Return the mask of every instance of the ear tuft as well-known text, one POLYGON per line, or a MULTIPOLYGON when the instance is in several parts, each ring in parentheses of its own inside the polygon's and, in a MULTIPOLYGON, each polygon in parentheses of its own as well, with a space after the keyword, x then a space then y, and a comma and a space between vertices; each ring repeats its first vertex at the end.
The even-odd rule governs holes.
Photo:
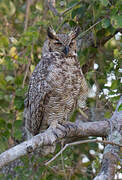
POLYGON ((74 39, 79 35, 80 31, 80 27, 77 27, 73 29, 69 34, 69 36, 72 38, 70 39, 74 39))
POLYGON ((56 39, 56 34, 53 28, 52 27, 48 27, 47 32, 48 37, 51 39, 56 39))

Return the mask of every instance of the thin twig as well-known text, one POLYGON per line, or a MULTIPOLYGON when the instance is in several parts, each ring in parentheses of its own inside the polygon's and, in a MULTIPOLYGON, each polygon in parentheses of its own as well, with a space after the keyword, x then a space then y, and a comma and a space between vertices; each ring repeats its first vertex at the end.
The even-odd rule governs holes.
POLYGON ((24 31, 26 31, 27 30, 29 18, 30 6, 31 3, 30 0, 27 0, 26 11, 25 18, 24 31))
MULTIPOLYGON (((24 28, 24 32, 27 31, 28 24, 29 18, 29 14, 30 10, 31 0, 27 0, 26 8, 25 19, 24 28)), ((24 88, 25 81, 28 73, 31 62, 31 61, 30 59, 28 65, 23 65, 24 69, 26 66, 26 71, 24 77, 22 85, 22 88, 24 88)))
POLYGON ((86 30, 82 32, 79 36, 79 37, 83 37, 86 33, 92 29, 104 19, 102 19, 100 20, 91 26, 86 30))
POLYGON ((22 88, 24 88, 24 85, 29 71, 29 68, 31 64, 31 60, 34 60, 32 59, 33 55, 33 45, 32 43, 31 52, 31 56, 30 54, 31 58, 29 58, 29 61, 26 67, 26 71, 24 77, 22 85, 22 88))
POLYGON ((122 145, 108 141, 104 141, 96 139, 90 139, 92 140, 87 140, 79 141, 67 144, 55 155, 52 159, 45 163, 46 167, 48 165, 53 161, 61 154, 62 154, 63 151, 68 147, 74 145, 82 144, 87 143, 93 142, 97 143, 101 143, 115 145, 121 147, 122 147, 122 145))
POLYGON ((34 4, 35 3, 37 3, 35 2, 39 0, 27 0, 26 10, 25 17, 24 31, 25 32, 27 30, 29 18, 30 10, 30 6, 34 4))
POLYGON ((64 15, 69 11, 75 7, 76 6, 80 4, 80 2, 81 4, 83 0, 81 0, 81 1, 74 4, 70 7, 65 10, 61 13, 60 14, 54 6, 53 6, 51 2, 49 2, 47 3, 48 7, 55 16, 59 16, 60 17, 64 15))
POLYGON ((106 36, 102 39, 104 40, 101 40, 100 45, 103 45, 108 41, 115 35, 119 32, 122 33, 122 28, 120 28, 116 29, 116 31, 112 34, 108 35, 110 36, 106 36))
MULTIPOLYGON (((61 156, 62 168, 63 168, 65 180, 69 180, 67 178, 65 167, 64 162, 63 153, 62 151, 61 156)), ((64 141, 62 141, 61 146, 63 148, 64 141)))
POLYGON ((52 12, 55 16, 59 16, 60 17, 64 15, 72 9, 80 4, 86 0, 82 0, 74 4, 70 7, 65 10, 61 13, 58 12, 57 9, 53 6, 51 2, 46 3, 48 4, 48 7, 52 12))
POLYGON ((83 0, 80 1, 74 4, 70 7, 65 10, 61 13, 60 12, 60 16, 62 16, 72 9, 76 6, 77 6, 83 2, 83 0))
POLYGON ((22 85, 22 88, 24 88, 25 83, 29 69, 31 63, 31 59, 29 57, 29 63, 27 64, 25 73, 22 85))

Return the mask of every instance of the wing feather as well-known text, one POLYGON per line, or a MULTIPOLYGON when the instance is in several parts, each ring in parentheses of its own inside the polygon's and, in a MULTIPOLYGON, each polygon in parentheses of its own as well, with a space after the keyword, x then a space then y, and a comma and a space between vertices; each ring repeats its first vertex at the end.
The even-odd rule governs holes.
POLYGON ((47 77, 49 73, 48 69, 51 69, 49 68, 54 61, 54 56, 51 56, 51 54, 47 54, 46 56, 43 56, 41 60, 36 67, 33 73, 32 74, 29 85, 27 96, 25 102, 24 118, 25 120, 25 128, 33 135, 34 135, 38 134, 41 128, 42 128, 41 125, 43 119, 44 113, 44 105, 45 99, 48 99, 48 95, 53 89, 53 88, 48 81, 47 83, 47 77))

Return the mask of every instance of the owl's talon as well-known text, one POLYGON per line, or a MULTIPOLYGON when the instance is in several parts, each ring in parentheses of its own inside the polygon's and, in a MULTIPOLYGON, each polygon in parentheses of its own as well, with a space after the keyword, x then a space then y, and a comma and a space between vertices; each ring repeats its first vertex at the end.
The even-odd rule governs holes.
POLYGON ((58 136, 56 132, 55 131, 54 129, 53 131, 52 131, 55 137, 58 138, 58 136))
POLYGON ((67 128, 62 124, 58 124, 57 127, 58 129, 64 133, 65 133, 65 137, 67 134, 67 132, 65 128, 67 128))
POLYGON ((74 127, 77 131, 77 129, 76 125, 75 125, 71 123, 70 122, 69 127, 70 129, 70 125, 74 130, 74 127))

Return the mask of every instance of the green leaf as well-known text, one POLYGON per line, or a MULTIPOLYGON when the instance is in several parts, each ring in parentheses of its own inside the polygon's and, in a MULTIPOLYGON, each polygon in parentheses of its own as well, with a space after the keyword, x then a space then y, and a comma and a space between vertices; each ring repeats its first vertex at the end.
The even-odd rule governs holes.
POLYGON ((1 73, 0 76, 0 88, 4 90, 6 90, 7 82, 5 81, 5 77, 3 73, 1 73))
POLYGON ((20 140, 21 140, 22 136, 22 134, 21 130, 15 129, 14 134, 15 139, 20 140))
POLYGON ((1 1, 0 4, 0 8, 1 6, 0 11, 0 12, 7 16, 11 16, 14 15, 14 14, 16 10, 14 3, 11 1, 3 0, 5 1, 1 1))
POLYGON ((33 31, 33 29, 31 27, 30 30, 26 32, 24 32, 20 39, 19 43, 25 46, 29 46, 30 44, 38 39, 39 35, 40 34, 36 31, 33 31))
POLYGON ((72 20, 70 20, 69 23, 70 26, 72 27, 76 26, 76 22, 72 20))
POLYGON ((8 129, 12 129, 12 124, 10 123, 8 123, 7 126, 8 129))
POLYGON ((73 19, 77 14, 77 9, 76 9, 74 10, 73 10, 71 14, 72 18, 73 19))
POLYGON ((8 129, 7 129, 1 134, 4 136, 8 138, 10 135, 10 133, 8 129))
POLYGON ((24 96, 27 90, 26 86, 25 88, 20 89, 16 89, 16 96, 24 96))
POLYGON ((8 82, 10 81, 13 82, 14 81, 14 77, 13 77, 9 75, 4 79, 8 82))
POLYGON ((78 2, 78 0, 74 0, 70 2, 67 4, 68 9, 70 7, 71 7, 78 2))
POLYGON ((15 97, 14 102, 15 108, 18 110, 22 110, 24 107, 24 99, 23 101, 22 97, 15 97))
POLYGON ((82 17, 85 11, 85 8, 83 7, 79 7, 81 8, 74 9, 71 14, 72 20, 76 15, 80 15, 80 17, 82 17))
POLYGON ((0 118, 0 129, 3 128, 5 128, 6 122, 3 118, 0 118))
POLYGON ((14 85, 13 87, 13 82, 11 83, 12 85, 8 85, 6 89, 8 91, 14 92, 15 90, 14 85))
POLYGON ((0 100, 3 100, 4 99, 4 95, 5 95, 3 91, 0 91, 0 100))
POLYGON ((9 1, 9 16, 15 15, 14 14, 16 10, 14 3, 11 1, 9 1))
POLYGON ((119 16, 113 16, 111 19, 111 23, 114 28, 122 28, 122 15, 117 15, 119 16))
POLYGON ((122 104, 120 104, 120 106, 118 108, 118 112, 121 111, 122 111, 122 104))
POLYGON ((3 47, 8 47, 9 41, 7 37, 3 35, 2 34, 1 32, 0 35, 0 48, 3 47))
POLYGON ((116 15, 118 11, 118 7, 114 6, 110 6, 112 7, 109 9, 111 9, 110 14, 112 16, 116 15))
POLYGON ((20 128, 21 127, 23 122, 21 121, 23 120, 16 120, 14 123, 14 127, 16 128, 20 128))
POLYGON ((16 85, 21 85, 23 81, 23 74, 21 75, 17 75, 14 82, 15 82, 16 85))
MULTIPOLYGON (((111 101, 114 102, 119 100, 120 98, 120 96, 113 96, 115 97, 111 97, 111 101)), ((113 105, 114 105, 114 104, 113 103, 113 105)))
POLYGON ((37 2, 35 7, 37 10, 42 11, 43 10, 43 6, 41 2, 37 2))
POLYGON ((111 114, 108 110, 104 115, 105 118, 110 118, 111 116, 111 114))
POLYGON ((103 6, 107 6, 109 3, 109 1, 107 0, 100 0, 100 1, 103 6))
POLYGON ((113 80, 111 87, 112 91, 113 90, 118 88, 118 80, 113 80))
POLYGON ((12 57, 6 56, 5 57, 5 65, 7 70, 15 70, 15 67, 13 62, 11 58, 12 57))
POLYGON ((101 23, 103 28, 108 28, 110 26, 110 22, 109 19, 103 19, 102 23, 101 23))

